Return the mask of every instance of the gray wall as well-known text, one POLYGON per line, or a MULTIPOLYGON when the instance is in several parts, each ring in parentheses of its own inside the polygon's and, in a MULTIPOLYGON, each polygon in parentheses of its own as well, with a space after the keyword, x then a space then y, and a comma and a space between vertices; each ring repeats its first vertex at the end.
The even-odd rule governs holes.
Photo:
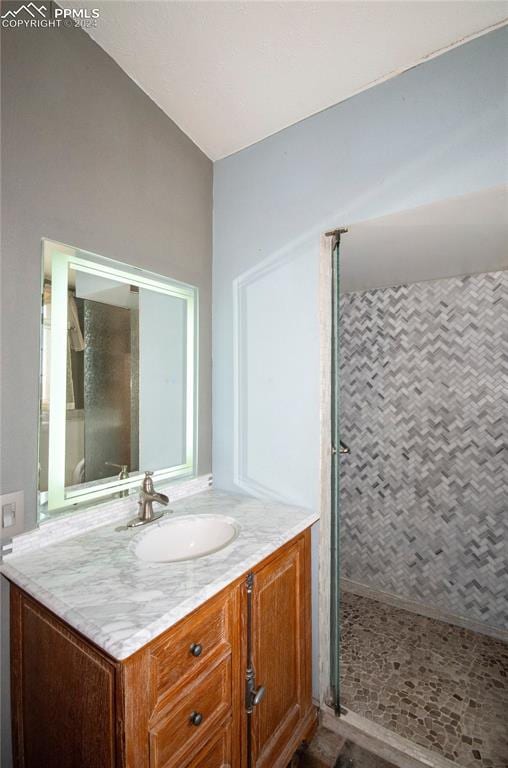
POLYGON ((327 229, 501 184, 507 179, 507 100, 505 78, 508 61, 508 30, 504 28, 457 48, 215 164, 214 173, 213 412, 214 416, 213 468, 216 485, 276 495, 317 507, 319 496, 319 304, 318 281, 319 235, 327 229), (273 288, 274 299, 256 307, 248 300, 258 283, 273 288), (249 366, 250 346, 264 345, 267 360, 261 369, 249 366), (268 312, 271 318, 270 331, 261 338, 250 332, 268 312), (261 441, 256 426, 261 419, 266 428, 261 441), (266 453, 277 473, 266 466, 266 453), (268 408, 274 419, 263 419, 268 408))
POLYGON ((508 270, 343 294, 340 300, 340 432, 352 453, 341 458, 340 494, 341 514, 341 574, 356 582, 501 629, 508 629, 508 573, 505 563, 508 534, 508 467, 506 459, 508 420, 508 394, 506 387, 508 368, 508 270))
MULTIPOLYGON (((211 470, 211 256, 212 234, 212 163, 85 33, 64 28, 57 30, 2 30, 2 323, 1 492, 25 491, 26 529, 35 526, 35 493, 36 489, 41 237, 47 237, 197 285, 200 291, 199 473, 211 470)), ((2 767, 10 766, 9 717, 5 647, 2 643, 2 767)), ((2 629, 7 632, 6 597, 3 584, 2 629)))
POLYGON ((46 237, 194 284, 200 289, 200 352, 199 473, 211 470, 211 311, 212 163, 86 33, 63 27, 56 30, 2 30, 2 321, 3 363, 2 367, 1 492, 25 491, 26 529, 35 524, 35 498, 37 455, 37 415, 41 237, 46 237))

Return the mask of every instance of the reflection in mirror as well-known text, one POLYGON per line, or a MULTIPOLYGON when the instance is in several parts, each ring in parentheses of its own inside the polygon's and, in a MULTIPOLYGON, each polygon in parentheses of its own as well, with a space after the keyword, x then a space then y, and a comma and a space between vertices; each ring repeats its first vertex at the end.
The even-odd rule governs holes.
POLYGON ((41 513, 63 509, 107 495, 127 495, 145 469, 155 470, 155 480, 193 474, 195 459, 195 340, 197 293, 195 288, 65 246, 44 241, 39 459, 39 489, 41 513))

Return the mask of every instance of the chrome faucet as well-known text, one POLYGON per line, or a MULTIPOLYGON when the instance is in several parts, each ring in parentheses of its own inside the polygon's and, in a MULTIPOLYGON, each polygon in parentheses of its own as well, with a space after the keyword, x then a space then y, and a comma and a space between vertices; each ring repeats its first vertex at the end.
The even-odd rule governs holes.
POLYGON ((169 503, 169 499, 166 495, 156 492, 154 488, 152 479, 153 471, 146 471, 145 476, 140 491, 138 504, 140 508, 139 516, 127 524, 128 527, 135 527, 147 524, 161 518, 164 514, 164 511, 154 513, 153 508, 153 502, 157 502, 165 506, 169 503))

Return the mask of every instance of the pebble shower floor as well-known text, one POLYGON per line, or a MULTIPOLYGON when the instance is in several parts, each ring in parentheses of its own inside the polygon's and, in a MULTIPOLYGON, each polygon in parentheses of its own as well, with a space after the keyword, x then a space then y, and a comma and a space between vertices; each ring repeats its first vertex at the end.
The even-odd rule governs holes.
POLYGON ((508 768, 508 644, 496 639, 346 592, 342 592, 341 667, 341 702, 346 708, 467 768, 508 768))

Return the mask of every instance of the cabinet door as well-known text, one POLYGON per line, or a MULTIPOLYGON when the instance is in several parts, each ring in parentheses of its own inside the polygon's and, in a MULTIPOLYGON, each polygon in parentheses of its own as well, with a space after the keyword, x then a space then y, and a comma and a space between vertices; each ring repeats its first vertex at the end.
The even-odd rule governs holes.
POLYGON ((116 755, 115 666, 61 622, 56 617, 15 587, 11 587, 11 651, 14 765, 19 768, 112 768, 120 765, 116 755))
POLYGON ((251 717, 251 764, 257 768, 276 768, 286 764, 315 718, 311 697, 311 626, 310 603, 310 532, 308 531, 294 542, 281 549, 276 556, 254 573, 252 600, 252 656, 256 687, 263 686, 265 690, 264 698, 253 709, 251 717))

